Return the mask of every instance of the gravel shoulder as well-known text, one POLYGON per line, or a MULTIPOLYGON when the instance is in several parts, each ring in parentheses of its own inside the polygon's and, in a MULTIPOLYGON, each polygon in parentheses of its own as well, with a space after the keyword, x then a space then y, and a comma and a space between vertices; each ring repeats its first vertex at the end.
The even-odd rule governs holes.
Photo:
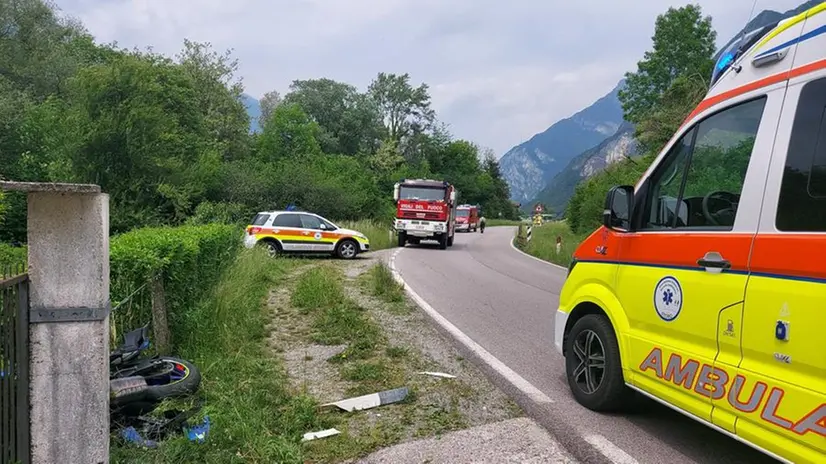
POLYGON ((325 425, 341 430, 341 434, 304 443, 306 462, 569 462, 550 435, 535 423, 504 393, 494 386, 476 366, 462 357, 451 341, 438 332, 424 313, 405 297, 401 288, 387 288, 381 270, 391 249, 350 261, 306 259, 287 280, 287 284, 271 292, 268 304, 272 317, 269 346, 283 361, 295 394, 307 394, 321 404, 395 388, 409 387, 408 397, 403 401, 362 411, 347 412, 334 409, 322 412, 325 425), (323 310, 310 303, 309 290, 326 294, 340 301, 323 310), (424 371, 443 372, 457 377, 449 379, 420 373, 424 371), (330 327, 330 318, 336 318, 336 326, 330 327))

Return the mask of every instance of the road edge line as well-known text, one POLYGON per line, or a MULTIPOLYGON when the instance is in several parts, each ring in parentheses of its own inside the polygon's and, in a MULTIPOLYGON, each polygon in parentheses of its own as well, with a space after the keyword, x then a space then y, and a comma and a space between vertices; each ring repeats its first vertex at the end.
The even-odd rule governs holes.
POLYGON ((511 247, 519 253, 529 258, 545 264, 559 269, 567 272, 568 269, 563 266, 541 259, 531 255, 521 250, 514 244, 516 237, 512 237, 509 242, 511 247))
POLYGON ((619 464, 640 464, 637 460, 600 434, 588 434, 583 437, 585 441, 614 463, 619 464))
POLYGON ((395 263, 396 256, 404 249, 402 248, 395 251, 390 258, 390 269, 395 280, 401 284, 407 293, 421 309, 427 313, 431 318, 459 342, 505 379, 512 385, 532 400, 541 404, 549 404, 555 402, 533 385, 498 359, 445 318, 410 287, 404 280, 396 268, 395 263))

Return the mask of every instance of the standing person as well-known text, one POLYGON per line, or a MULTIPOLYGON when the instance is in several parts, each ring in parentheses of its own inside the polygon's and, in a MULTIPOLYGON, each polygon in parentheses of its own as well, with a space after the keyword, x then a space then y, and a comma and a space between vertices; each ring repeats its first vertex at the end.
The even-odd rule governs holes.
POLYGON ((483 216, 479 218, 480 228, 480 232, 483 233, 484 233, 486 222, 485 217, 483 216))

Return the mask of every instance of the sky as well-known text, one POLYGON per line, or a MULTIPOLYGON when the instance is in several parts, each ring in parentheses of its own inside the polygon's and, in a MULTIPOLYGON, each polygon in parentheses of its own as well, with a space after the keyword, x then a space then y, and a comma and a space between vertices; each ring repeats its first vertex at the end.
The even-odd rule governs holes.
MULTIPOLYGON (((184 39, 210 43, 219 51, 232 49, 247 93, 257 98, 272 89, 284 94, 293 80, 325 77, 349 83, 364 91, 378 72, 409 73, 413 84, 428 83, 434 109, 455 137, 466 139, 493 150, 498 156, 563 118, 571 116, 614 88, 626 71, 633 71, 646 50, 650 49, 656 15, 689 2, 669 0, 584 1, 552 0, 374 0, 57 0, 58 7, 66 14, 80 19, 101 44, 115 41, 124 48, 151 48, 170 57, 182 49, 184 39)), ((804 0, 694 0, 713 21, 720 47, 746 24, 754 6, 755 13, 765 9, 787 11, 804 0)))

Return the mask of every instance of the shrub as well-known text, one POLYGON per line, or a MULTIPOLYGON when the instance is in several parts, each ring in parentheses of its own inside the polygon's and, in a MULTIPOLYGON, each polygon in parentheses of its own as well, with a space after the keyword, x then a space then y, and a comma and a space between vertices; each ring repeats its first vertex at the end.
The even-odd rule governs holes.
POLYGON ((174 345, 177 331, 185 330, 186 311, 194 306, 208 292, 217 281, 223 268, 232 262, 240 248, 241 230, 235 226, 218 224, 199 226, 163 227, 137 229, 112 238, 110 246, 110 291, 113 307, 130 298, 130 303, 116 309, 113 314, 116 330, 128 330, 145 324, 151 320, 151 304, 149 298, 137 298, 148 293, 145 285, 155 276, 161 276, 174 345))

